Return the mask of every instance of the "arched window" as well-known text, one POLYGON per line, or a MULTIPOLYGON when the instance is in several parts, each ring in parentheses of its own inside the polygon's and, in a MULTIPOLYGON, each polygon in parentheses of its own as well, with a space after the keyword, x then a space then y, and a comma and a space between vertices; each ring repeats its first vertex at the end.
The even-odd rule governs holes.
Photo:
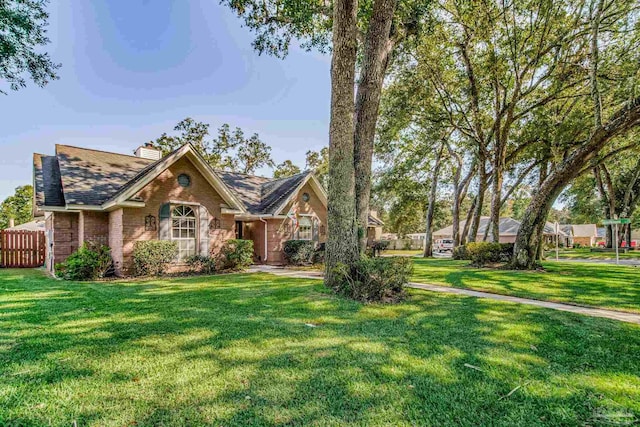
POLYGON ((196 238, 197 234, 196 225, 196 215, 194 211, 191 207, 183 205, 178 205, 173 208, 171 217, 172 219, 172 240, 178 241, 178 259, 183 260, 192 255, 196 255, 197 245, 196 238))

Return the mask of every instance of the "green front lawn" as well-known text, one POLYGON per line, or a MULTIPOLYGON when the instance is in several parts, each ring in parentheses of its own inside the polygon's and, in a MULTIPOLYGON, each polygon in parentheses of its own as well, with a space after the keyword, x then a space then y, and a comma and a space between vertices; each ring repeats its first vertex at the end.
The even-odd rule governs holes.
POLYGON ((364 305, 333 297, 318 280, 293 279, 261 274, 243 274, 134 282, 72 283, 48 279, 36 270, 0 270, 0 425, 92 426, 209 425, 391 425, 395 426, 430 425, 609 425, 622 422, 632 423, 640 418, 640 326, 489 300, 412 290, 409 301, 394 306, 364 305))
POLYGON ((384 256, 417 256, 422 255, 422 251, 420 250, 385 250, 383 253, 384 256))
POLYGON ((640 313, 640 270, 633 267, 598 264, 550 262, 544 263, 544 271, 518 271, 468 267, 469 261, 462 261, 420 258, 415 260, 414 274, 412 280, 418 282, 444 285, 536 299, 610 308, 618 310, 640 313))
MULTIPOLYGON (((590 248, 580 248, 578 249, 563 249, 559 250, 559 257, 569 259, 596 259, 615 260, 615 249, 613 250, 604 252, 600 251, 591 252, 590 248)), ((635 250, 625 253, 620 249, 619 254, 620 259, 632 259, 636 260, 640 259, 640 250, 635 250)), ((555 250, 546 252, 546 256, 550 259, 555 259, 555 250)))

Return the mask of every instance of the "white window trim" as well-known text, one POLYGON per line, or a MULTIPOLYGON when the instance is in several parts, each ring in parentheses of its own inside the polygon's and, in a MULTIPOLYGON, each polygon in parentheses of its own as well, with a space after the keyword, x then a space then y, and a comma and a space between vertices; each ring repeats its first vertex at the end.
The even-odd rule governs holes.
MULTIPOLYGON (((173 222, 174 218, 174 213, 175 209, 181 206, 187 207, 191 209, 194 214, 193 221, 194 219, 194 236, 193 240, 194 242, 194 255, 198 254, 199 240, 199 220, 198 213, 199 209, 195 208, 195 206, 199 206, 198 204, 178 202, 176 204, 170 203, 170 222, 171 226, 170 231, 170 240, 178 242, 185 241, 189 241, 193 238, 179 238, 174 237, 174 226, 173 222)), ((181 257, 180 243, 178 243, 178 253, 176 258, 177 262, 185 262, 186 257, 181 257)), ((182 228, 178 228, 179 230, 182 228)))
POLYGON ((297 240, 300 240, 313 241, 313 235, 314 219, 314 215, 310 214, 299 214, 298 216, 300 217, 309 218, 311 222, 310 229, 310 237, 308 238, 304 238, 300 237, 300 232, 301 226, 300 228, 300 223, 298 224, 297 235, 297 240))

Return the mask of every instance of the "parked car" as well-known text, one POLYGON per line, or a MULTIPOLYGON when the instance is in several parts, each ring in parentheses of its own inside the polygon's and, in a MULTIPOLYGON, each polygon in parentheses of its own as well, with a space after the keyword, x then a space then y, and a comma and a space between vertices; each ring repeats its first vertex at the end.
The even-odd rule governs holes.
POLYGON ((454 240, 452 239, 436 239, 434 242, 433 246, 433 250, 438 253, 447 252, 453 252, 454 244, 454 240))

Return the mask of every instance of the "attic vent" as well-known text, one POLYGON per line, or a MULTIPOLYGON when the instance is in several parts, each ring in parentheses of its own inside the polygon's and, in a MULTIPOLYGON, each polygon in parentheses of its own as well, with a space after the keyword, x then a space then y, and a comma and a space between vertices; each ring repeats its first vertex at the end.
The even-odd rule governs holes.
POLYGON ((146 144, 136 149, 135 154, 138 157, 146 159, 154 160, 158 160, 162 158, 162 152, 156 148, 150 143, 146 143, 146 144))

